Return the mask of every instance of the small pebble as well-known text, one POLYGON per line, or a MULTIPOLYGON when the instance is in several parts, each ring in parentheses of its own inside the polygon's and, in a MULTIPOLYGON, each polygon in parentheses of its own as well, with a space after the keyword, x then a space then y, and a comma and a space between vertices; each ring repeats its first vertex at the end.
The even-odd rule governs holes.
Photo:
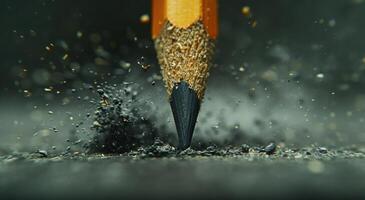
POLYGON ((266 154, 270 155, 274 153, 276 149, 276 144, 274 143, 270 143, 270 144, 266 146, 263 150, 266 154))
POLYGON ((36 152, 42 156, 40 157, 48 157, 48 152, 45 150, 39 150, 36 152))
POLYGON ((243 144, 242 146, 241 144, 241 149, 243 153, 248 153, 250 148, 247 144, 243 144))
POLYGON ((325 154, 328 152, 327 148, 323 147, 319 147, 318 150, 320 153, 325 154))

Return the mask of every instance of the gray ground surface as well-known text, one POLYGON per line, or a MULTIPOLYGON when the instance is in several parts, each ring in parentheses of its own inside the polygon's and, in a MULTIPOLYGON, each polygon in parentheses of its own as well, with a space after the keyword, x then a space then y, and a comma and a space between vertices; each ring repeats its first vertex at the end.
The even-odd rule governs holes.
MULTIPOLYGON (((273 199, 342 199, 346 198, 361 199, 365 198, 365 154, 360 150, 325 150, 318 148, 306 148, 298 150, 277 149, 273 155, 269 155, 250 149, 250 153, 244 153, 237 148, 231 148, 197 151, 189 150, 176 155, 171 152, 162 156, 158 154, 150 154, 150 156, 143 156, 141 152, 133 152, 117 156, 76 154, 58 155, 49 155, 45 159, 41 153, 21 153, 10 155, 4 155, 0 157, 0 192, 10 199, 15 198, 19 199, 80 198, 91 199, 111 197, 115 198, 120 197, 151 199, 169 199, 173 198, 186 199, 213 198, 218 199, 229 197, 239 199, 268 198, 273 199)), ((165 152, 161 149, 156 151, 165 152)))

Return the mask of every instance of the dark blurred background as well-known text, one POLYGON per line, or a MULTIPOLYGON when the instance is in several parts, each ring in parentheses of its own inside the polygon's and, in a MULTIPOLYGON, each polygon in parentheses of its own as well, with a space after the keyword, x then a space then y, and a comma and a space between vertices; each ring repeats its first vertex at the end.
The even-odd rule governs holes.
MULTIPOLYGON (((199 139, 219 142, 223 141, 245 143, 264 143, 269 141, 282 142, 288 145, 300 146, 311 144, 334 146, 365 144, 364 124, 365 98, 364 84, 365 58, 365 0, 313 0, 299 1, 279 0, 275 1, 251 0, 220 1, 219 5, 219 33, 214 64, 211 70, 205 100, 198 120, 195 137, 199 139), (248 5, 253 13, 250 18, 243 15, 241 9, 248 5)), ((42 148, 62 150, 68 146, 67 140, 73 133, 81 138, 92 133, 89 128, 92 121, 87 115, 92 114, 96 106, 89 102, 94 100, 95 94, 86 88, 105 82, 118 84, 133 82, 141 86, 140 98, 152 107, 152 111, 145 114, 157 117, 156 128, 166 124, 168 131, 174 134, 174 126, 150 35, 150 24, 141 22, 140 17, 146 14, 150 16, 150 1, 144 0, 124 1, 120 0, 100 1, 81 0, 77 1, 45 0, 22 1, 18 0, 2 0, 0 4, 0 77, 0 149, 31 150, 42 148)))

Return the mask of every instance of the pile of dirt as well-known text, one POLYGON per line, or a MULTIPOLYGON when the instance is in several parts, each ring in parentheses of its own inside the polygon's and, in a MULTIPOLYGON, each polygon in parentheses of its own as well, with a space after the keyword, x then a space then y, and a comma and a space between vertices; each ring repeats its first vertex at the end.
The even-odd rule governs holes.
POLYGON ((92 153, 122 153, 130 151, 144 145, 149 145, 153 144, 154 140, 157 136, 157 130, 152 123, 153 119, 148 119, 142 115, 142 110, 147 110, 146 105, 139 102, 137 97, 138 93, 133 84, 124 83, 122 87, 114 85, 115 86, 107 86, 97 89, 100 100, 95 112, 92 128, 96 133, 86 146, 87 152, 92 153))

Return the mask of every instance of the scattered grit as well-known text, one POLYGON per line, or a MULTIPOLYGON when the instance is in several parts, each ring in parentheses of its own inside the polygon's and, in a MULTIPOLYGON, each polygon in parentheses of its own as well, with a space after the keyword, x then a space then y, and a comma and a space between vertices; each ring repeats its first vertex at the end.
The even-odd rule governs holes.
POLYGON ((239 145, 213 144, 202 141, 194 142, 192 147, 180 152, 171 145, 176 139, 168 136, 169 134, 164 133, 163 129, 154 127, 153 122, 157 119, 143 117, 143 113, 148 111, 149 108, 143 102, 139 102, 137 97, 138 93, 134 85, 125 83, 123 87, 111 86, 100 87, 97 91, 100 98, 99 104, 94 115, 94 122, 92 128, 96 133, 84 146, 86 150, 83 152, 75 152, 68 150, 62 153, 50 153, 45 150, 40 150, 30 153, 13 153, 0 150, 0 163, 6 163, 18 160, 45 160, 58 161, 68 159, 75 159, 88 160, 118 157, 123 157, 136 159, 153 158, 199 158, 204 157, 227 158, 241 158, 250 161, 261 159, 309 160, 355 159, 365 159, 365 148, 361 146, 353 146, 348 148, 338 147, 329 149, 313 145, 309 147, 299 148, 288 148, 283 144, 270 143, 266 145, 258 146, 250 146, 246 144, 239 145))
POLYGON ((92 128, 96 133, 95 135, 85 146, 88 153, 121 153, 129 151, 143 145, 152 145, 155 137, 157 137, 157 131, 154 127, 152 121, 142 116, 142 110, 149 110, 144 104, 140 103, 137 98, 138 92, 134 87, 137 86, 130 84, 126 84, 125 87, 120 88, 113 86, 107 86, 102 89, 100 87, 97 91, 100 98, 99 104, 94 114, 94 120, 92 128))
POLYGON ((219 147, 215 146, 210 146, 206 148, 197 150, 198 149, 189 148, 183 151, 178 151, 172 146, 157 139, 152 145, 141 146, 135 150, 131 150, 120 154, 112 154, 95 153, 91 154, 74 152, 70 152, 66 154, 58 154, 50 155, 43 151, 39 151, 32 153, 17 153, 0 155, 0 163, 5 163, 17 160, 36 160, 43 159, 55 161, 68 160, 66 159, 89 160, 93 160, 119 157, 137 159, 162 158, 223 158, 238 158, 253 161, 262 159, 281 160, 325 160, 348 159, 365 159, 365 149, 357 147, 332 149, 328 149, 324 147, 318 147, 314 146, 297 149, 294 149, 278 146, 272 143, 264 147, 251 147, 247 145, 219 147))
MULTIPOLYGON (((67 157, 89 156, 92 155, 99 157, 120 155, 123 156, 136 158, 171 157, 244 157, 248 159, 266 158, 303 159, 308 159, 312 160, 321 159, 350 158, 365 158, 365 149, 358 147, 329 149, 313 145, 309 147, 295 149, 291 148, 286 148, 284 144, 278 145, 272 142, 266 145, 258 146, 250 146, 246 144, 239 145, 213 144, 202 141, 194 142, 192 147, 182 151, 177 150, 174 146, 169 145, 174 143, 177 138, 172 138, 160 128, 156 128, 153 124, 156 119, 143 117, 143 112, 150 110, 144 103, 138 101, 138 91, 135 85, 126 83, 123 87, 107 86, 97 90, 100 100, 99 105, 95 112, 93 128, 96 132, 95 136, 85 145, 86 149, 86 153, 76 154, 69 152, 63 155, 67 157)), ((38 151, 34 154, 40 157, 49 157, 46 153, 38 151)))

